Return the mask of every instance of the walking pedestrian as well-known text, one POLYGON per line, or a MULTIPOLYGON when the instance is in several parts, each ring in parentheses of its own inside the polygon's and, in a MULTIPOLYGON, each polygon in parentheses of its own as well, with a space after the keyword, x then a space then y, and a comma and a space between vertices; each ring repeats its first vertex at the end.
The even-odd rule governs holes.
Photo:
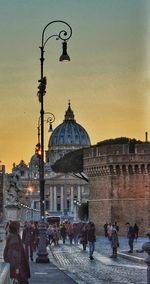
POLYGON ((19 284, 28 284, 28 278, 30 278, 30 270, 28 261, 22 244, 21 239, 19 234, 20 224, 18 221, 12 221, 10 225, 9 226, 9 231, 8 235, 6 239, 6 244, 5 246, 3 255, 4 259, 5 262, 10 264, 10 278, 13 279, 17 279, 19 284))
POLYGON ((77 223, 74 223, 73 226, 73 234, 74 244, 77 245, 78 243, 78 237, 79 233, 77 223))
POLYGON ((62 224, 61 229, 60 227, 60 232, 63 242, 63 244, 65 244, 67 233, 67 231, 65 225, 66 224, 62 224))
POLYGON ((35 238, 34 247, 35 252, 37 250, 39 242, 39 233, 38 222, 34 222, 35 238))
POLYGON ((34 247, 36 240, 36 236, 34 226, 32 223, 28 222, 29 223, 26 223, 24 228, 23 229, 22 237, 22 241, 24 245, 25 249, 25 251, 27 258, 29 258, 29 254, 30 254, 30 258, 32 262, 33 260, 33 255, 34 247))
POLYGON ((105 237, 108 237, 107 226, 108 228, 108 223, 106 222, 103 227, 104 227, 104 231, 105 237))
POLYGON ((119 247, 119 243, 117 231, 115 224, 113 225, 112 226, 111 237, 111 241, 112 253, 111 258, 117 258, 117 248, 119 247))
POLYGON ((53 240, 53 226, 50 224, 47 230, 47 235, 49 242, 49 244, 50 246, 53 240))
POLYGON ((74 236, 73 229, 73 224, 69 223, 67 230, 67 234, 70 242, 70 245, 72 245, 72 241, 74 236))
POLYGON ((96 237, 95 232, 95 226, 93 222, 89 222, 88 227, 88 235, 87 239, 88 237, 89 249, 89 256, 90 260, 93 260, 94 259, 93 255, 95 248, 96 237))
POLYGON ((118 234, 119 231, 119 226, 116 221, 115 221, 114 225, 117 231, 118 234))
POLYGON ((127 237, 129 241, 128 242, 130 249, 128 252, 129 253, 133 253, 133 246, 135 235, 134 228, 135 227, 131 226, 129 222, 126 223, 127 227, 127 237))
POLYGON ((88 242, 88 231, 87 224, 83 224, 83 226, 81 230, 80 237, 80 243, 81 243, 83 247, 83 251, 86 251, 86 247, 88 242))
POLYGON ((111 241, 111 237, 112 229, 112 224, 110 222, 107 227, 107 232, 108 240, 111 241))

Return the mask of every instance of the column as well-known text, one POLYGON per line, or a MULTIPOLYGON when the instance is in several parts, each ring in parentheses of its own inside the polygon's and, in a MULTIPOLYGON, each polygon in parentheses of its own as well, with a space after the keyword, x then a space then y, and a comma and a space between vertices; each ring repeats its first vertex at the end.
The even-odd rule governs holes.
POLYGON ((62 185, 61 188, 61 211, 64 212, 64 189, 62 185))
POLYGON ((74 200, 74 189, 72 185, 71 187, 71 206, 70 211, 73 212, 74 208, 74 202, 73 204, 74 200))
POLYGON ((50 191, 50 195, 49 193, 50 198, 49 209, 51 212, 53 209, 53 189, 51 186, 49 190, 50 191))
POLYGON ((53 204, 54 208, 53 206, 55 212, 56 210, 57 212, 57 192, 56 187, 55 185, 53 189, 54 197, 54 206, 53 204))
POLYGON ((78 186, 78 190, 77 199, 80 203, 81 201, 81 190, 80 186, 78 186))

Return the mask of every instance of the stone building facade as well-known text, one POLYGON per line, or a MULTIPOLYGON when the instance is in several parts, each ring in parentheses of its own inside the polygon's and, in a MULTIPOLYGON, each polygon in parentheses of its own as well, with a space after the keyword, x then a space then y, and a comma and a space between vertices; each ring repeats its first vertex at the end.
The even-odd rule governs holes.
MULTIPOLYGON (((67 174, 65 175, 61 173, 56 174, 52 170, 51 165, 55 163, 58 159, 62 157, 67 153, 81 148, 85 148, 90 146, 90 139, 87 132, 81 125, 76 122, 73 111, 69 102, 67 110, 66 110, 63 122, 56 127, 52 133, 49 139, 48 144, 48 148, 46 152, 46 160, 44 164, 45 193, 45 209, 48 214, 59 215, 65 218, 74 218, 75 208, 74 199, 82 203, 87 201, 89 197, 89 187, 86 181, 76 177, 72 174, 67 174)), ((24 201, 30 209, 25 209, 26 213, 30 218, 31 213, 35 215, 36 219, 40 219, 36 212, 39 212, 40 206, 40 199, 39 176, 39 157, 35 149, 35 154, 31 158, 29 165, 25 164, 23 160, 17 165, 14 164, 12 171, 12 173, 19 176, 19 179, 24 189, 25 195, 24 201)))
POLYGON ((104 229, 103 226, 105 222, 113 222, 117 221, 120 227, 120 234, 126 234, 126 222, 130 222, 132 224, 137 223, 140 228, 140 233, 143 234, 150 228, 150 142, 144 142, 140 144, 135 144, 134 148, 131 149, 129 144, 119 145, 110 145, 104 146, 96 145, 84 150, 84 171, 87 175, 89 179, 89 188, 90 192, 89 205, 89 212, 90 220, 95 222, 98 233, 104 233, 104 229))

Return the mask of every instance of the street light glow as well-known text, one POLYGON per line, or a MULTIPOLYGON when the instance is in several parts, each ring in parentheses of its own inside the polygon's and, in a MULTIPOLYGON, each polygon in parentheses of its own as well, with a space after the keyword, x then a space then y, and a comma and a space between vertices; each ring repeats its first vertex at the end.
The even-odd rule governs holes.
POLYGON ((27 190, 30 194, 31 193, 33 192, 33 189, 30 185, 27 190))

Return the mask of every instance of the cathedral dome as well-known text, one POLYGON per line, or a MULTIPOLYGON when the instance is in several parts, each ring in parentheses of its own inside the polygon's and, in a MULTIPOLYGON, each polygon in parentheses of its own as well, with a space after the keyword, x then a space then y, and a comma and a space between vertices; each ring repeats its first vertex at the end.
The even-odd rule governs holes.
POLYGON ((74 118, 74 114, 72 110, 69 101, 67 112, 66 110, 65 117, 63 123, 62 123, 56 127, 51 136, 49 140, 49 144, 48 147, 50 147, 54 145, 79 145, 83 147, 86 146, 90 146, 90 139, 87 132, 86 131, 81 125, 76 122, 74 118))

